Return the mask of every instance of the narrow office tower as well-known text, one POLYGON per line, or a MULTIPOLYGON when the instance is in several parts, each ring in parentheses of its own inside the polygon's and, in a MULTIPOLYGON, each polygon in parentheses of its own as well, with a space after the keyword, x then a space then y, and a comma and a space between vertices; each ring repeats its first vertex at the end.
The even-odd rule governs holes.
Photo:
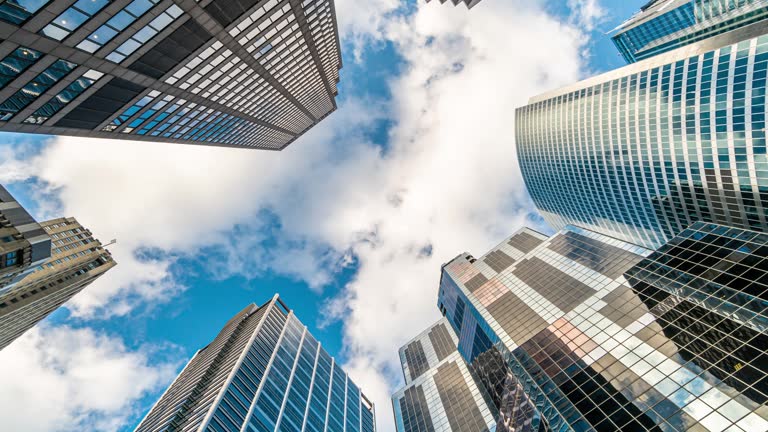
POLYGON ((399 352, 406 385, 392 396, 397 432, 409 431, 432 432, 444 430, 484 432, 493 431, 496 425, 496 411, 484 389, 478 385, 457 349, 458 338, 444 317, 438 322, 402 347, 399 352))
POLYGON ((51 313, 61 306, 91 283, 116 265, 110 254, 92 235, 90 231, 83 227, 74 218, 60 218, 44 222, 40 224, 52 242, 52 257, 43 264, 33 268, 32 272, 19 281, 0 290, 0 349, 4 348, 51 313))
POLYGON ((18 282, 36 266, 42 263, 51 256, 51 239, 45 231, 2 185, 0 185, 0 294, 4 291, 8 285, 18 282))
POLYGON ((32 0, 0 0, 0 131, 5 131, 281 150, 336 109, 337 86, 341 61, 334 0, 32 0))
POLYGON ((695 42, 754 23, 765 20, 768 16, 768 0, 652 0, 641 8, 639 12, 616 29, 612 40, 622 55, 628 63, 633 63, 680 47, 695 42))
POLYGON ((198 351, 138 426, 136 432, 204 431, 209 432, 271 432, 275 431, 344 432, 375 432, 375 413, 373 405, 276 294, 272 300, 261 306, 249 305, 232 318, 210 344, 198 351))
POLYGON ((534 202, 547 222, 557 230, 571 224, 653 249, 659 247, 696 221, 712 222, 752 230, 765 231, 768 226, 768 156, 766 149, 766 76, 768 69, 768 26, 762 21, 627 66, 564 88, 532 98, 528 106, 518 109, 516 116, 517 147, 522 174, 534 202))
MULTIPOLYGON (((442 3, 446 3, 446 1, 452 2, 451 3, 455 6, 456 6, 461 3, 465 4, 465 6, 469 9, 470 9, 479 3, 480 3, 481 0, 439 0, 441 4, 442 3)), ((426 2, 430 2, 432 0, 426 0, 426 2)))
MULTIPOLYGON (((442 267, 438 306, 458 336, 458 350, 499 413, 495 430, 520 432, 573 430, 605 432, 628 431, 730 431, 747 432, 768 430, 768 358, 763 348, 767 345, 768 234, 698 222, 655 252, 576 227, 568 227, 550 238, 525 228, 477 260, 465 252, 442 267)), ((475 429, 452 426, 436 430, 471 432, 475 429)), ((404 432, 431 430, 405 427, 404 432)))

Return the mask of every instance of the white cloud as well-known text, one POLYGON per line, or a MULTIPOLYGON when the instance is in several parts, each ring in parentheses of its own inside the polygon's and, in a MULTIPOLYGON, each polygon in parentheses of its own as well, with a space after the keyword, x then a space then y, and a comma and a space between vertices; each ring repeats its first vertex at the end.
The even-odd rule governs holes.
POLYGON ((139 400, 169 383, 179 365, 166 363, 150 364, 149 351, 131 352, 118 340, 91 330, 65 327, 52 328, 42 324, 31 330, 0 353, 0 364, 5 372, 0 399, 0 415, 3 419, 3 430, 31 432, 60 432, 89 430, 116 431, 145 407, 137 406, 139 400))
POLYGON ((607 17, 607 12, 600 3, 600 0, 568 0, 568 6, 573 12, 574 18, 576 22, 588 31, 592 31, 595 27, 598 24, 607 17))
POLYGON ((531 206, 519 173, 514 144, 514 112, 530 95, 577 80, 584 67, 581 60, 587 22, 562 20, 547 15, 539 1, 486 0, 471 10, 420 3, 414 17, 404 17, 395 12, 399 0, 362 1, 339 0, 337 6, 343 32, 351 41, 392 39, 405 61, 404 73, 390 83, 393 99, 385 107, 348 97, 341 109, 281 153, 257 152, 217 148, 59 138, 32 162, 36 176, 60 196, 64 213, 76 216, 101 239, 119 238, 114 251, 119 266, 75 298, 71 305, 80 316, 102 314, 118 300, 118 313, 127 311, 138 302, 168 299, 183 290, 168 271, 176 256, 213 248, 228 254, 227 266, 210 269, 221 277, 236 271, 253 277, 268 269, 304 280, 317 289, 328 281, 354 256, 360 269, 339 299, 328 303, 328 314, 343 320, 349 370, 377 405, 381 432, 393 431, 389 394, 401 374, 397 370, 397 347, 438 318, 436 303, 440 265, 464 250, 480 254, 527 221, 531 206), (383 110, 395 121, 386 152, 368 142, 361 133, 383 110), (264 248, 263 238, 277 230, 277 247, 264 248), (137 257, 146 249, 161 251, 152 262, 137 257), (278 229, 262 216, 267 212, 279 220, 278 229))

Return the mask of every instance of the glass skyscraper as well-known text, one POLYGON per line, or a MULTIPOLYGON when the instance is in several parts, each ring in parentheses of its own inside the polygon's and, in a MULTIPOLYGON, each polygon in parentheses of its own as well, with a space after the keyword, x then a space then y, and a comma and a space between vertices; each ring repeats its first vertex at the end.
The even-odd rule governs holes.
POLYGON ((617 28, 612 39, 622 56, 630 63, 645 59, 650 57, 754 23, 766 20, 768 16, 768 0, 653 0, 646 4, 637 14, 617 28))
POLYGON ((274 431, 313 432, 375 432, 375 413, 373 405, 276 294, 272 300, 261 306, 250 305, 233 317, 210 344, 198 351, 137 427, 136 432, 184 431, 217 432, 270 432, 274 431))
MULTIPOLYGON (((469 366, 468 371, 489 395, 491 411, 498 410, 496 431, 711 431, 768 431, 768 358, 764 348, 768 345, 768 234, 700 222, 681 233, 656 252, 580 228, 570 226, 551 237, 524 228, 478 259, 464 252, 442 267, 438 306, 458 336, 458 351, 469 366)), ((414 367, 419 371, 432 366, 429 348, 422 355, 416 350, 404 355, 408 365, 406 379, 414 367)), ((399 425, 405 432, 429 430, 399 425)), ((418 406, 431 399, 412 398, 418 406)), ((467 430, 451 426, 445 431, 467 430)))
POLYGON ((444 431, 487 432, 494 431, 496 426, 496 411, 483 387, 479 386, 457 349, 458 338, 445 317, 402 347, 399 352, 406 385, 392 396, 397 432, 429 432, 444 431))
POLYGON ((337 86, 341 64, 334 0, 76 0, 0 0, 0 131, 21 132, 281 150, 336 109, 337 86))
POLYGON ((536 97, 516 113, 516 140, 522 174, 534 202, 547 222, 557 230, 572 224, 653 249, 659 247, 693 223, 700 220, 760 231, 768 229, 768 157, 766 150, 766 76, 768 69, 768 26, 763 22, 743 27, 536 97))

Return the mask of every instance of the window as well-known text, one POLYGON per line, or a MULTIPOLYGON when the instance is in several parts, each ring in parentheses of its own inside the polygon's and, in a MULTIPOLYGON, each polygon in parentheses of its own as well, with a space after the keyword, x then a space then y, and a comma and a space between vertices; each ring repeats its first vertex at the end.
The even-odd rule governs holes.
POLYGON ((84 23, 108 4, 109 0, 79 0, 72 6, 66 10, 40 31, 44 35, 60 41, 67 37, 70 33, 78 29, 84 23))
POLYGON ((125 29, 161 0, 135 0, 129 4, 103 25, 93 32, 87 38, 77 45, 78 48, 91 53, 95 52, 112 39, 119 33, 125 29))
POLYGON ((18 25, 23 23, 49 2, 49 0, 6 0, 1 2, 0 3, 0 19, 18 25))

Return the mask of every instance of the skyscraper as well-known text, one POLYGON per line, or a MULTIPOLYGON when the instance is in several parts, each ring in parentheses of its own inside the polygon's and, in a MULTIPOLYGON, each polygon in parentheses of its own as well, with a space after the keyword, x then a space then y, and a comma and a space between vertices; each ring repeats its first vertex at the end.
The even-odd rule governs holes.
POLYGON ((739 28, 533 98, 516 113, 517 147, 522 174, 534 202, 547 222, 558 230, 572 224, 653 249, 659 247, 694 222, 699 220, 762 231, 768 229, 768 156, 766 152, 766 76, 768 69, 768 29, 764 22, 739 28))
POLYGON ((98 240, 94 239, 90 231, 84 228, 74 218, 60 218, 41 223, 42 228, 52 241, 53 253, 49 260, 38 266, 33 268, 32 272, 19 281, 0 289, 0 350, 5 347, 65 303, 92 282, 116 265, 109 252, 103 248, 98 240))
POLYGON ((481 432, 494 430, 496 423, 495 407, 489 403, 489 398, 483 388, 477 384, 463 359, 456 349, 458 339, 447 321, 444 317, 438 322, 402 347, 399 352, 406 385, 392 396, 396 427, 399 432, 410 431, 432 432, 439 430, 446 430, 446 424, 453 431, 481 432))
POLYGON ((31 216, 13 197, 4 187, 0 184, 0 292, 8 285, 16 282, 22 278, 35 266, 40 264, 50 257, 51 251, 51 242, 50 238, 37 222, 31 216))
MULTIPOLYGON (((764 405, 768 399, 768 364, 764 350, 768 326, 767 285, 768 234, 698 222, 656 252, 572 226, 549 238, 524 228, 478 260, 465 252, 446 264, 442 269, 438 306, 459 336, 458 350, 499 411, 496 430, 531 431, 567 430, 620 431, 746 431, 768 430, 768 414, 764 405)), ((405 428, 406 432, 429 429, 405 428)))
POLYGON ((227 432, 248 431, 373 432, 375 428, 375 412, 372 404, 276 294, 272 300, 261 306, 249 305, 232 318, 210 344, 198 351, 138 426, 136 432, 185 431, 207 431, 227 432))
POLYGON ((764 0, 652 0, 641 8, 639 12, 616 29, 612 40, 622 55, 630 64, 680 47, 695 42, 754 23, 766 20, 768 16, 768 1, 764 0))
MULTIPOLYGON (((470 9, 479 3, 480 3, 481 0, 440 0, 441 3, 446 3, 446 1, 448 1, 452 2, 454 6, 455 6, 461 3, 464 3, 467 8, 470 9)), ((432 0, 427 0, 425 1, 429 2, 432 0)))
POLYGON ((83 0, 0 0, 0 131, 7 131, 281 150, 336 109, 335 101, 341 58, 333 0, 135 0, 131 1, 83 0))

